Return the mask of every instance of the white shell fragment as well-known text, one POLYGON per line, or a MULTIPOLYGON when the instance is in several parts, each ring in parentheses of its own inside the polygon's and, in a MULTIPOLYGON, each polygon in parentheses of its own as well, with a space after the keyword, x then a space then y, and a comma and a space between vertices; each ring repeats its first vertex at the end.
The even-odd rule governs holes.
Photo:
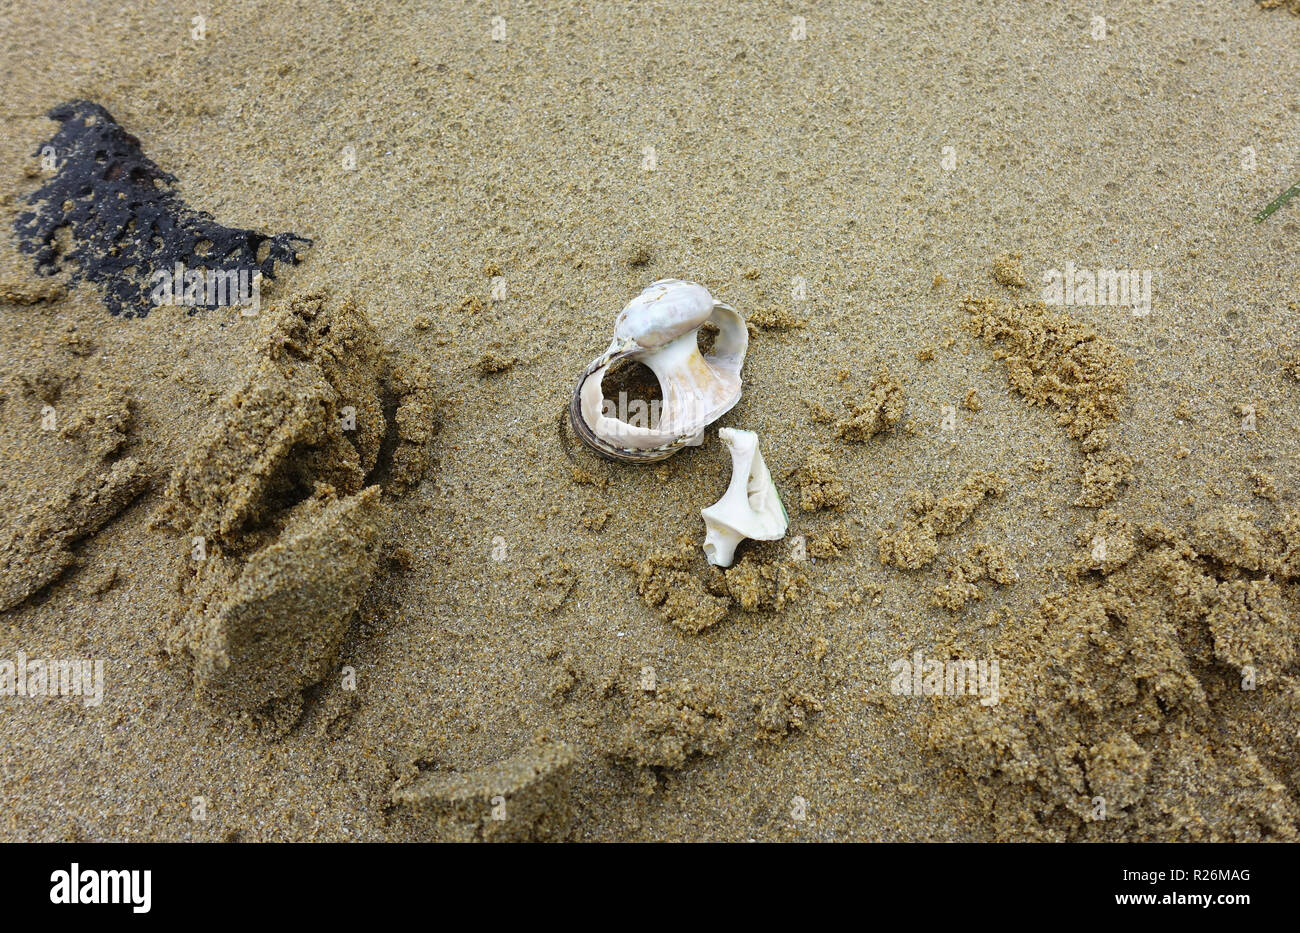
POLYGON ((747 348, 748 335, 744 319, 729 305, 716 300, 701 285, 676 279, 655 281, 624 307, 616 319, 613 340, 608 349, 587 367, 574 390, 569 416, 578 437, 606 458, 632 462, 660 461, 685 446, 702 442, 703 429, 731 409, 742 395, 740 373, 747 348), (652 369, 660 385, 663 399, 658 422, 634 423, 620 418, 603 396, 601 383, 610 365, 622 359, 638 361, 652 369), (708 321, 719 328, 712 354, 700 354, 696 331, 708 321))
POLYGON ((718 502, 700 511, 708 529, 703 546, 709 563, 722 567, 732 566, 736 546, 745 538, 757 540, 777 540, 785 536, 788 526, 788 517, 758 446, 758 438, 754 432, 723 427, 718 433, 719 438, 730 448, 733 473, 727 490, 718 502))

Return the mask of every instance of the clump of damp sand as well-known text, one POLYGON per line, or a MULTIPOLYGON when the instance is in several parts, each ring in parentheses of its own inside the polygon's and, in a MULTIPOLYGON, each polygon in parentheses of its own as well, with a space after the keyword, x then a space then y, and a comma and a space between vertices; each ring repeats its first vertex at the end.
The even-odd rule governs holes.
POLYGON ((1080 479, 1081 490, 1073 504, 1096 509, 1114 500, 1131 475, 1132 458, 1111 448, 1111 439, 1105 427, 1121 414, 1132 372, 1132 362, 1112 344, 1101 338, 1091 326, 1064 312, 1054 310, 1039 302, 1016 302, 993 298, 969 298, 962 303, 966 329, 992 348, 995 359, 1003 361, 1009 385, 1031 405, 1053 409, 1057 422, 1077 445, 1084 461, 1080 479))
POLYGON ((1297 809, 1291 793, 1300 783, 1300 740, 1291 726, 1300 710, 1300 691, 1291 669, 1300 648, 1300 624, 1295 613, 1300 585, 1300 513, 1291 512, 1275 524, 1264 524, 1248 513, 1208 513, 1187 530, 1135 523, 1114 512, 1103 512, 1080 535, 1081 550, 1068 588, 1047 596, 1023 625, 1006 627, 992 653, 1003 660, 1001 702, 934 710, 928 733, 930 746, 964 773, 1001 839, 1203 841, 1291 840, 1296 837, 1297 809))
POLYGON ((388 519, 385 501, 417 473, 434 408, 420 379, 408 373, 395 379, 370 323, 353 303, 330 304, 322 294, 296 296, 279 309, 243 383, 218 403, 216 413, 169 480, 157 523, 176 533, 176 602, 166 640, 167 652, 191 673, 199 697, 224 710, 245 712, 299 699, 302 690, 320 681, 334 664, 343 635, 374 577, 388 519), (385 415, 385 398, 397 392, 393 425, 385 415), (398 481, 378 483, 381 453, 388 458, 384 475, 398 481))

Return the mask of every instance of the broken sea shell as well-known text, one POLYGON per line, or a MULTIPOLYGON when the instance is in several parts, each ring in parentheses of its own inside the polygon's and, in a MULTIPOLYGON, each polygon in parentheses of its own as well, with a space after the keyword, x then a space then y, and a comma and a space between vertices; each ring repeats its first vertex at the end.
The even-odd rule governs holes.
POLYGON ((743 318, 730 306, 714 299, 702 285, 675 279, 655 281, 623 308, 616 320, 613 340, 605 352, 587 367, 573 392, 569 416, 577 436, 606 458, 628 462, 650 462, 664 459, 685 446, 700 443, 704 428, 730 410, 741 397, 740 372, 747 348, 748 333, 743 318), (620 418, 603 395, 601 383, 609 367, 620 360, 638 361, 651 369, 659 383, 663 398, 658 423, 636 424, 620 418), (707 322, 719 328, 711 354, 705 355, 699 351, 697 332, 707 322))
POLYGON ((784 536, 788 527, 788 516, 758 446, 758 438, 754 432, 723 427, 717 434, 728 447, 732 457, 732 476, 727 490, 718 502, 700 511, 708 529, 703 546, 709 563, 727 568, 733 563, 735 548, 745 538, 757 540, 778 540, 784 536))

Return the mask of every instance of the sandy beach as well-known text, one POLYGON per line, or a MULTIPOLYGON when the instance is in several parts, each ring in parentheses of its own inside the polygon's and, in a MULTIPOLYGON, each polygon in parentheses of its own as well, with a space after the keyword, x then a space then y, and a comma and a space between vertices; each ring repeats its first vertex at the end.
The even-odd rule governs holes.
POLYGON ((1253 218, 1300 177, 1300 108, 1286 89, 1300 74, 1300 14, 1270 4, 774 3, 255 3, 18 3, 0 6, 0 207, 0 451, 0 658, 102 660, 101 697, 0 695, 0 839, 14 840, 619 840, 692 841, 1293 840, 1300 825, 1300 339, 1296 333, 1300 200, 1253 218), (609 343, 617 312, 653 280, 697 281, 749 321, 742 399, 692 446, 657 464, 615 464, 584 448, 565 419, 576 379, 609 343), (75 154, 97 169, 82 113, 61 125, 50 110, 79 100, 98 105, 171 181, 140 181, 228 229, 304 238, 295 263, 266 254, 258 307, 110 304, 112 282, 141 288, 142 265, 90 275, 119 254, 82 243, 130 173, 81 189, 75 154), (755 431, 791 521, 785 540, 744 543, 727 572, 705 562, 701 512, 726 490, 732 467, 719 427, 755 431), (40 261, 20 219, 42 189, 84 204, 85 224, 55 223, 40 261), (951 661, 974 662, 976 695, 944 689, 951 661))

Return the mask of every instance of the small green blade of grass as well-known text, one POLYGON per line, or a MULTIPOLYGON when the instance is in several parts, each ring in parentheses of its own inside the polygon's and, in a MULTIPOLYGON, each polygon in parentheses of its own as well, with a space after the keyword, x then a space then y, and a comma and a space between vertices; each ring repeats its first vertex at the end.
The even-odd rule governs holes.
POLYGON ((1261 222, 1281 207, 1288 201, 1300 193, 1300 182, 1297 182, 1273 200, 1254 217, 1256 223, 1261 222))

